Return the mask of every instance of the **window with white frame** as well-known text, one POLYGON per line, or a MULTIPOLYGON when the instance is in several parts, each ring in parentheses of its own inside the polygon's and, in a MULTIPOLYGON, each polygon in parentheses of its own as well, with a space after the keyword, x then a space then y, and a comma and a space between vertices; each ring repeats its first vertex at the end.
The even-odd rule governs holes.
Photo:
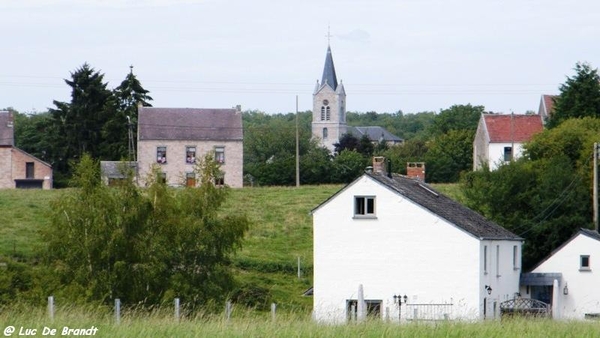
POLYGON ((226 163, 225 162, 225 147, 220 146, 216 146, 218 147, 215 147, 215 153, 214 157, 216 162, 222 164, 226 163))
POLYGON ((194 164, 196 161, 196 147, 191 146, 187 146, 186 149, 186 163, 189 164, 194 164))
POLYGON ((511 147, 504 147, 504 161, 506 161, 507 162, 512 160, 513 158, 513 148, 511 147))
POLYGON ((157 148, 157 163, 162 164, 167 163, 167 147, 165 146, 160 146, 158 147, 157 148))
POLYGON ((484 270, 484 274, 487 274, 488 272, 488 258, 487 249, 487 245, 485 245, 483 249, 483 260, 484 265, 483 270, 484 270))
POLYGON ((375 196, 355 196, 354 201, 354 217, 375 217, 375 196))
POLYGON ((580 271, 589 271, 591 270, 590 261, 590 255, 580 255, 580 271))
POLYGON ((500 245, 497 245, 496 248, 496 277, 500 277, 500 245))

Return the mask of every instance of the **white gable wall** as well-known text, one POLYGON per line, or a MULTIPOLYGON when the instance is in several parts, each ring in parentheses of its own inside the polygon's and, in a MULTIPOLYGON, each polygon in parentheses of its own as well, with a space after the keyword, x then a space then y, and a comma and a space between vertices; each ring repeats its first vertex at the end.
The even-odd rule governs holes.
POLYGON ((559 313, 562 318, 575 319, 584 319, 585 313, 600 313, 600 292, 597 291, 600 287, 600 242, 583 234, 579 234, 575 238, 532 271, 535 273, 562 273, 562 284, 559 285, 558 302, 559 313), (590 270, 580 271, 580 255, 590 255, 590 270), (563 290, 566 283, 568 287, 568 295, 564 295, 563 290))
POLYGON ((358 284, 363 284, 365 299, 382 300, 382 316, 389 307, 392 318, 397 318, 397 308, 393 301, 394 294, 408 295, 409 303, 454 303, 452 318, 478 318, 480 313, 481 287, 480 241, 467 233, 367 177, 364 176, 314 212, 314 315, 317 320, 329 322, 342 322, 346 320, 346 299, 357 299, 358 284), (354 219, 354 195, 376 196, 376 219, 354 219))

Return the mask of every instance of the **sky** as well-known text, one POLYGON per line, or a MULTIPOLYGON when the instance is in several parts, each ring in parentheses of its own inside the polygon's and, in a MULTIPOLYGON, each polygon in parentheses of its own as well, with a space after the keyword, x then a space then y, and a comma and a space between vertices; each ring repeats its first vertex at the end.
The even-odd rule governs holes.
POLYGON ((589 62, 594 69, 600 65, 600 19, 600 0, 308 0, 84 0, 1 0, 0 108, 12 107, 21 112, 42 112, 54 107, 53 100, 69 102, 71 91, 64 81, 85 62, 101 73, 112 90, 128 75, 132 64, 134 73, 153 98, 152 105, 158 107, 229 108, 241 104, 243 110, 259 110, 270 114, 295 112, 297 96, 299 111, 311 110, 314 85, 321 78, 328 42, 331 47, 338 80, 342 80, 347 94, 347 110, 357 112, 402 113, 437 112, 457 104, 483 105, 486 111, 503 113, 537 111, 542 94, 558 94, 560 85, 573 75, 576 62, 589 62))

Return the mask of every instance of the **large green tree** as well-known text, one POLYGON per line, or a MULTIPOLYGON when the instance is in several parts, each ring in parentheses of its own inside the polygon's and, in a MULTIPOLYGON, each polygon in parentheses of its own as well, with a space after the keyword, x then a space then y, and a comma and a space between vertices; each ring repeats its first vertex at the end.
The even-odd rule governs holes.
POLYGON ((144 89, 142 85, 135 75, 132 70, 121 83, 120 85, 113 90, 113 96, 107 107, 110 112, 108 120, 102 127, 102 135, 104 139, 101 154, 103 160, 120 160, 125 158, 133 160, 133 154, 136 150, 137 144, 137 134, 138 106, 151 107, 150 101, 153 100, 148 90, 144 89))
POLYGON ((560 94, 555 100, 555 104, 552 112, 546 124, 550 128, 556 127, 567 119, 586 117, 600 117, 600 77, 596 68, 592 68, 590 64, 578 62, 574 69, 576 73, 573 77, 568 77, 565 83, 560 86, 560 94))
POLYGON ((206 304, 212 301, 222 301, 233 288, 233 280, 230 268, 230 256, 240 245, 249 223, 244 215, 220 216, 219 212, 229 193, 228 188, 218 188, 213 183, 220 167, 208 156, 198 162, 195 170, 198 178, 198 186, 175 190, 168 188, 161 179, 157 169, 151 173, 149 188, 141 189, 133 182, 133 174, 126 171, 128 179, 116 187, 107 187, 100 180, 98 163, 86 153, 74 170, 73 183, 77 188, 68 190, 52 205, 51 224, 44 232, 43 237, 47 246, 44 255, 44 262, 51 267, 58 282, 53 283, 55 290, 47 290, 68 299, 111 303, 114 298, 119 298, 126 304, 142 304, 149 305, 171 302, 174 297, 179 297, 190 307, 206 304))
POLYGON ((112 98, 112 94, 104 80, 104 75, 95 70, 86 63, 71 73, 71 80, 64 80, 71 89, 71 102, 54 101, 55 108, 49 110, 53 120, 53 128, 55 132, 52 136, 53 151, 51 155, 54 172, 54 181, 56 186, 64 186, 71 172, 69 162, 73 160, 79 160, 84 153, 89 153, 93 158, 98 158, 100 154, 100 149, 104 141, 101 133, 104 125, 108 119, 107 105, 112 98))
POLYGON ((525 239, 523 259, 525 269, 531 267, 570 237, 577 229, 591 226, 591 177, 593 144, 600 132, 600 119, 588 118, 567 120, 556 128, 542 132, 525 145, 524 156, 518 160, 502 165, 495 172, 486 169, 465 174, 461 184, 468 205, 525 239))

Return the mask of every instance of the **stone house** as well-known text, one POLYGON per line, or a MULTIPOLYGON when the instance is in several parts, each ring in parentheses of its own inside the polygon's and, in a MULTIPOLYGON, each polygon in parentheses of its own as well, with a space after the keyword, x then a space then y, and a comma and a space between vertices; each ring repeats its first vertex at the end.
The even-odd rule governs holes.
POLYGON ((0 111, 0 159, 0 189, 25 188, 52 189, 53 183, 52 169, 51 165, 20 149, 14 146, 14 119, 11 111, 0 111))
POLYGON ((243 187, 243 132, 241 107, 230 109, 165 108, 139 107, 138 118, 138 131, 137 158, 140 183, 142 184, 154 165, 158 165, 168 185, 174 186, 195 185, 196 181, 193 171, 197 158, 203 158, 205 154, 211 153, 216 161, 220 163, 223 176, 218 178, 216 184, 223 184, 236 188, 243 187))

